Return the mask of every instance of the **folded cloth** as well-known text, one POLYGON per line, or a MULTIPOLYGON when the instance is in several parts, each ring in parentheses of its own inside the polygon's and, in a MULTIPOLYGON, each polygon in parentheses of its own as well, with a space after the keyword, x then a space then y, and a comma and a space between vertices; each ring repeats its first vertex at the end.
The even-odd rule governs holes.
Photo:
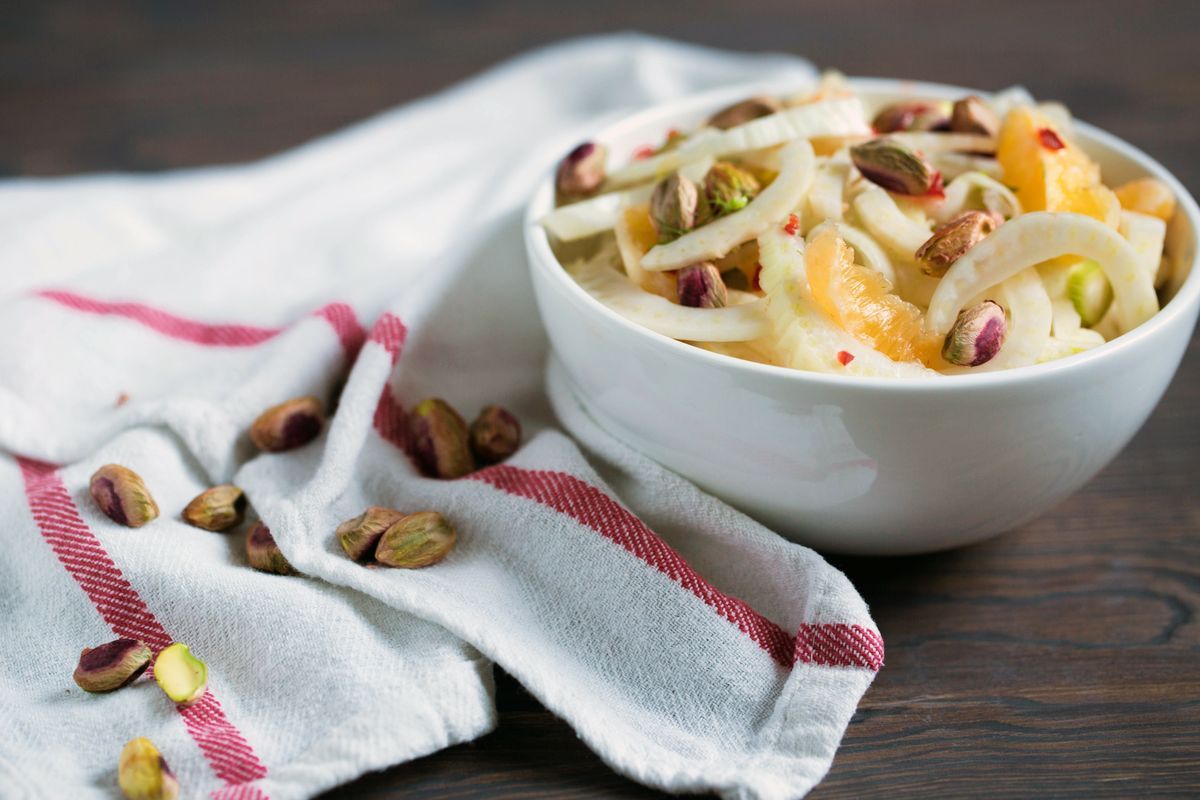
POLYGON ((189 796, 304 798, 359 775, 482 735, 495 725, 490 664, 500 663, 617 771, 658 789, 768 798, 801 797, 824 776, 854 708, 883 661, 882 643, 862 600, 842 574, 601 432, 545 367, 547 349, 525 271, 520 217, 524 201, 555 156, 537 143, 583 129, 583 122, 714 86, 813 75, 807 62, 786 56, 731 54, 629 34, 572 41, 517 58, 467 83, 280 156, 246 166, 152 176, 109 176, 0 184, 0 323, 10 344, 0 355, 0 485, 0 608, 0 795, 7 797, 112 797, 120 747, 136 735, 155 740, 189 796), (488 401, 510 407, 523 421, 527 440, 514 458, 452 482, 422 478, 410 461, 405 407, 432 394, 445 397, 469 417, 488 401), (79 650, 119 636, 139 638, 156 650, 181 640, 210 666, 209 691, 198 704, 178 710, 147 678, 109 695, 87 695, 70 678, 79 650), (347 560, 332 534, 337 524, 372 505, 441 510, 458 529, 458 544, 443 563, 421 570, 370 569, 347 560), (302 578, 262 574, 246 567, 241 538, 188 527, 178 513, 202 488, 230 480, 241 486, 302 578), (245 432, 264 407, 307 393, 337 407, 320 438, 286 454, 256 455, 245 432), (126 465, 144 477, 163 515, 140 529, 121 528, 100 513, 88 494, 88 476, 106 462, 126 465))

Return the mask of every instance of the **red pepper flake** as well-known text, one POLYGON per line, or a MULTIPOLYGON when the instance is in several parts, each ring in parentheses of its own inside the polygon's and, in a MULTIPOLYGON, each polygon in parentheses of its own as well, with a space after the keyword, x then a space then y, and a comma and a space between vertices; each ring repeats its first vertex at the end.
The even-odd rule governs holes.
POLYGON ((844 350, 837 353, 837 359, 841 365, 845 366, 852 362, 855 358, 855 356, 849 352, 844 350))
POLYGON ((798 232, 800 224, 799 218, 794 214, 790 214, 786 223, 783 227, 783 230, 789 235, 794 235, 798 232))
POLYGON ((930 187, 926 194, 930 197, 940 199, 944 199, 945 193, 943 177, 940 171, 935 171, 930 187))
POLYGON ((656 149, 648 145, 643 145, 634 150, 632 158, 636 160, 643 160, 652 156, 656 153, 656 149))
POLYGON ((668 141, 680 135, 680 131, 674 127, 668 129, 666 136, 666 138, 668 141))
POLYGON ((120 392, 117 397, 115 404, 116 407, 120 407, 124 405, 129 401, 130 397, 128 393, 124 392, 120 392))
POLYGON ((762 289, 760 282, 760 277, 762 269, 762 265, 759 263, 755 263, 754 271, 751 283, 754 291, 761 291, 762 289))
POLYGON ((1038 130, 1038 135, 1041 145, 1048 150, 1055 151, 1063 149, 1066 145, 1057 133, 1052 128, 1042 128, 1038 130))

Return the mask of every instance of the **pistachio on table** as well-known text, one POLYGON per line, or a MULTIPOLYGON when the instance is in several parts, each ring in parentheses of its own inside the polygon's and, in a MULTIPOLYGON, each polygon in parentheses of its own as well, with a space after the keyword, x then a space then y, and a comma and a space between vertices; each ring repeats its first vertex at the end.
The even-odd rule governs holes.
POLYGON ((961 213, 936 229, 929 239, 916 251, 915 257, 924 273, 936 277, 942 277, 951 265, 998 227, 1004 220, 997 214, 980 211, 969 210, 961 213))
POLYGON ((101 511, 114 522, 129 527, 141 527, 159 516, 159 509, 140 476, 126 467, 116 464, 108 464, 99 468, 90 478, 89 491, 101 511))
POLYGON ((183 519, 189 524, 206 530, 220 532, 229 530, 243 521, 248 502, 241 489, 232 485, 226 484, 207 489, 191 501, 182 512, 183 519))
POLYGON ((940 189, 941 176, 921 155, 903 143, 890 138, 881 137, 850 147, 850 154, 855 167, 869 180, 890 191, 910 195, 922 195, 940 189))
POLYGON ((475 466, 469 443, 469 433, 466 423, 453 407, 440 398, 429 398, 416 405, 411 413, 410 426, 415 458, 422 472, 430 477, 445 479, 459 478, 473 471, 475 466))
POLYGON ((94 648, 84 648, 73 675, 74 681, 84 690, 93 693, 110 692, 130 684, 148 668, 152 659, 152 653, 149 647, 136 639, 121 638, 94 648))
POLYGON ((159 686, 170 699, 179 705, 186 706, 196 702, 202 697, 207 688, 208 672, 206 664, 192 654, 186 645, 176 642, 161 650, 154 661, 154 677, 159 686))
POLYGON ((945 339, 942 354, 946 361, 956 365, 972 367, 981 365, 991 360, 1001 350, 1007 331, 1007 322, 1004 309, 992 300, 986 300, 961 312, 945 339))
POLYGON ((879 133, 887 133, 913 131, 927 131, 944 130, 949 127, 950 121, 945 105, 919 101, 903 101, 886 106, 877 113, 872 122, 873 129, 879 133))
POLYGON ((455 545, 457 538, 456 531, 440 512, 426 511, 408 515, 393 523, 382 535, 375 552, 376 560, 381 564, 392 567, 413 569, 428 566, 441 561, 455 545))
POLYGON ((728 129, 745 123, 755 119, 776 113, 782 109, 781 103, 775 98, 768 96, 755 96, 726 107, 713 114, 707 121, 708 126, 720 129, 728 129))
POLYGON ((578 198, 594 193, 603 183, 606 176, 605 165, 608 149, 603 145, 591 142, 584 142, 572 149, 559 164, 556 174, 556 187, 559 195, 565 198, 578 198))
POLYGON ((347 555, 354 561, 362 561, 373 553, 383 533, 395 522, 406 515, 402 512, 390 508, 378 506, 371 506, 358 516, 340 524, 336 530, 335 535, 347 555))
POLYGON ((324 408, 320 400, 312 396, 304 396, 285 401, 264 411, 254 422, 250 429, 250 438, 259 450, 266 452, 280 452, 296 448, 313 440, 321 431, 325 422, 324 408))
POLYGON ((953 107, 950 123, 950 129, 955 133, 978 134, 989 136, 994 136, 999 132, 1000 123, 994 112, 985 103, 978 95, 970 95, 956 102, 953 107))
POLYGON ((711 167, 705 177, 704 184, 704 193, 705 199, 714 216, 719 217, 741 210, 757 195, 761 188, 757 179, 750 173, 729 162, 718 162, 711 167))
POLYGON ((139 737, 128 742, 121 751, 118 764, 118 785, 127 800, 175 800, 179 793, 179 784, 167 763, 155 745, 146 737, 139 737))
POLYGON ((670 242, 693 229, 704 215, 700 208, 701 204, 699 191, 695 183, 676 171, 656 185, 650 200, 650 215, 660 243, 670 242))
POLYGON ((248 532, 245 544, 247 559, 249 563, 254 569, 264 572, 282 575, 294 575, 295 571, 278 547, 268 527, 261 520, 248 532))
POLYGON ((511 456, 518 448, 521 438, 521 428, 519 420, 510 412, 498 405, 492 404, 483 408, 471 425, 469 431, 471 449, 479 462, 486 464, 497 463, 511 456))
POLYGON ((728 292, 720 273, 714 265, 708 262, 702 262, 679 269, 677 273, 679 301, 681 305, 699 308, 718 308, 726 306, 728 301, 728 292))

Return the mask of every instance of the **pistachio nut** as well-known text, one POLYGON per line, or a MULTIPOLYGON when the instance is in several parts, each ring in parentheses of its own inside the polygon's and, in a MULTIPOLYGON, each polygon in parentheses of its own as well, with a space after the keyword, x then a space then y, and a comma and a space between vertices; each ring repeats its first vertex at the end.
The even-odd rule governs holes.
POLYGON ((157 683, 167 696, 177 704, 185 706, 196 702, 206 691, 208 674, 207 665, 190 653, 189 648, 184 644, 176 642, 160 651, 154 661, 154 676, 157 683))
POLYGON ((936 277, 942 277, 951 265, 998 227, 1003 218, 988 212, 970 210, 963 212, 936 229, 932 235, 914 254, 924 273, 936 277))
POLYGON ((855 167, 869 180, 890 191, 910 195, 920 195, 928 193, 940 185, 941 175, 922 157, 910 147, 893 139, 881 137, 850 147, 850 154, 855 167))
POLYGON ((872 126, 877 133, 886 133, 913 131, 927 131, 946 130, 950 122, 945 105, 919 101, 903 101, 885 106, 876 115, 872 122, 872 126))
POLYGON ((971 367, 978 366, 990 361, 1001 350, 1007 331, 1007 322, 1004 310, 1000 305, 989 299, 977 305, 962 311, 946 337, 942 352, 943 358, 952 364, 971 367))
POLYGON ((73 676, 76 684, 86 691, 93 693, 109 692, 130 684, 146 670, 152 660, 152 653, 148 646, 135 639, 121 638, 94 648, 83 648, 73 676))
POLYGON ((299 447, 313 440, 321 431, 325 422, 324 408, 320 400, 312 396, 304 396, 285 401, 264 411, 253 423, 250 430, 250 438, 259 450, 266 452, 281 452, 299 447))
POLYGON ((573 149, 561 160, 556 173, 556 188, 561 197, 581 197, 594 193, 602 184, 606 176, 605 167, 607 152, 606 146, 592 142, 583 142, 573 149))
POLYGON ((651 219, 658 234, 659 242, 664 243, 674 240, 691 230, 697 224, 697 210, 699 202, 699 190, 693 182, 676 171, 656 185, 650 200, 650 209, 651 219))
POLYGON ((741 210, 757 195, 761 188, 757 179, 750 173, 729 162, 718 162, 711 167, 705 177, 704 184, 705 198, 714 216, 718 217, 741 210))
POLYGON ((995 114, 978 95, 970 95, 954 103, 950 123, 950 128, 954 133, 979 134, 987 136, 993 136, 997 135, 1000 125, 999 121, 995 114))
POLYGON ((723 308, 728 302, 728 292, 720 273, 714 265, 708 262, 701 262, 681 269, 677 272, 679 301, 681 305, 700 308, 723 308))
POLYGON ((235 486, 226 484, 207 489, 191 501, 182 512, 183 519, 189 524, 206 530, 222 532, 237 526, 243 521, 248 502, 242 490, 235 486))
POLYGON ((459 478, 473 471, 475 466, 469 443, 469 433, 466 423, 453 407, 440 398, 430 398, 421 402, 413 409, 410 420, 410 426, 415 457, 419 467, 426 476, 444 479, 459 478))
POLYGON ((426 511, 408 515, 393 523, 383 534, 376 549, 376 561, 386 566, 402 568, 421 568, 440 562, 456 544, 457 532, 439 512, 426 511))
POLYGON ((91 476, 89 486, 90 494, 102 512, 117 524, 135 528, 154 520, 159 514, 159 509, 140 476, 126 467, 116 464, 109 464, 101 467, 91 476))
POLYGON ((248 532, 245 544, 247 559, 250 565, 255 569, 260 571, 282 575, 292 575, 296 572, 279 549, 268 527, 261 520, 248 532))
POLYGON ((394 509, 377 506, 371 506, 358 516, 340 524, 336 530, 336 536, 343 549, 352 560, 362 561, 373 553, 384 531, 405 514, 394 509))
POLYGON ((752 120, 779 112, 783 108, 778 99, 768 96, 755 96, 724 108, 712 115, 707 122, 708 126, 720 129, 728 129, 743 124, 752 120))
POLYGON ((118 785, 127 800, 175 800, 179 793, 179 784, 167 763, 155 745, 146 737, 140 737, 127 742, 120 755, 118 765, 118 785))
POLYGON ((511 413, 502 407, 494 404, 484 407, 471 425, 469 431, 471 448, 479 462, 486 464, 496 463, 509 457, 517 450, 521 439, 521 428, 519 420, 511 413))

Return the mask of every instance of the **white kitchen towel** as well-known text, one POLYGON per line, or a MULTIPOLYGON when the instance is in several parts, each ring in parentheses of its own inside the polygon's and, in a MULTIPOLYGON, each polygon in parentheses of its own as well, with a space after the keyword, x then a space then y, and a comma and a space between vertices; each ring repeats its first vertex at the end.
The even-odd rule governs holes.
POLYGON ((495 724, 489 664, 499 662, 616 770, 653 787, 751 798, 801 797, 824 776, 854 708, 883 661, 882 642, 860 597, 844 577, 807 548, 788 543, 601 432, 544 369, 547 351, 525 270, 520 226, 522 204, 558 153, 543 146, 602 117, 718 85, 813 76, 809 64, 793 57, 725 53, 631 34, 571 41, 520 57, 469 82, 278 157, 245 166, 152 176, 109 176, 0 184, 0 447, 12 455, 0 461, 0 658, 0 795, 7 797, 111 797, 120 746, 135 735, 152 737, 179 775, 186 796, 303 798, 357 776, 483 734, 495 724), (432 394, 445 397, 469 417, 488 401, 509 406, 525 424, 527 442, 511 460, 456 481, 424 479, 409 462, 405 407, 432 394), (118 635, 141 638, 154 648, 184 640, 210 666, 210 693, 196 706, 177 711, 148 680, 109 695, 85 695, 69 678, 79 650, 118 635), (364 568, 347 560, 332 536, 336 525, 372 504, 443 511, 457 526, 459 543, 444 563, 414 571, 364 568), (179 522, 180 508, 205 486, 230 480, 242 486, 303 578, 259 574, 246 567, 239 535, 208 534, 179 522), (244 432, 262 408, 303 393, 337 404, 325 433, 305 447, 278 455, 255 455, 244 432), (164 513, 143 529, 121 529, 98 512, 86 491, 89 474, 112 461, 143 475, 164 513))

